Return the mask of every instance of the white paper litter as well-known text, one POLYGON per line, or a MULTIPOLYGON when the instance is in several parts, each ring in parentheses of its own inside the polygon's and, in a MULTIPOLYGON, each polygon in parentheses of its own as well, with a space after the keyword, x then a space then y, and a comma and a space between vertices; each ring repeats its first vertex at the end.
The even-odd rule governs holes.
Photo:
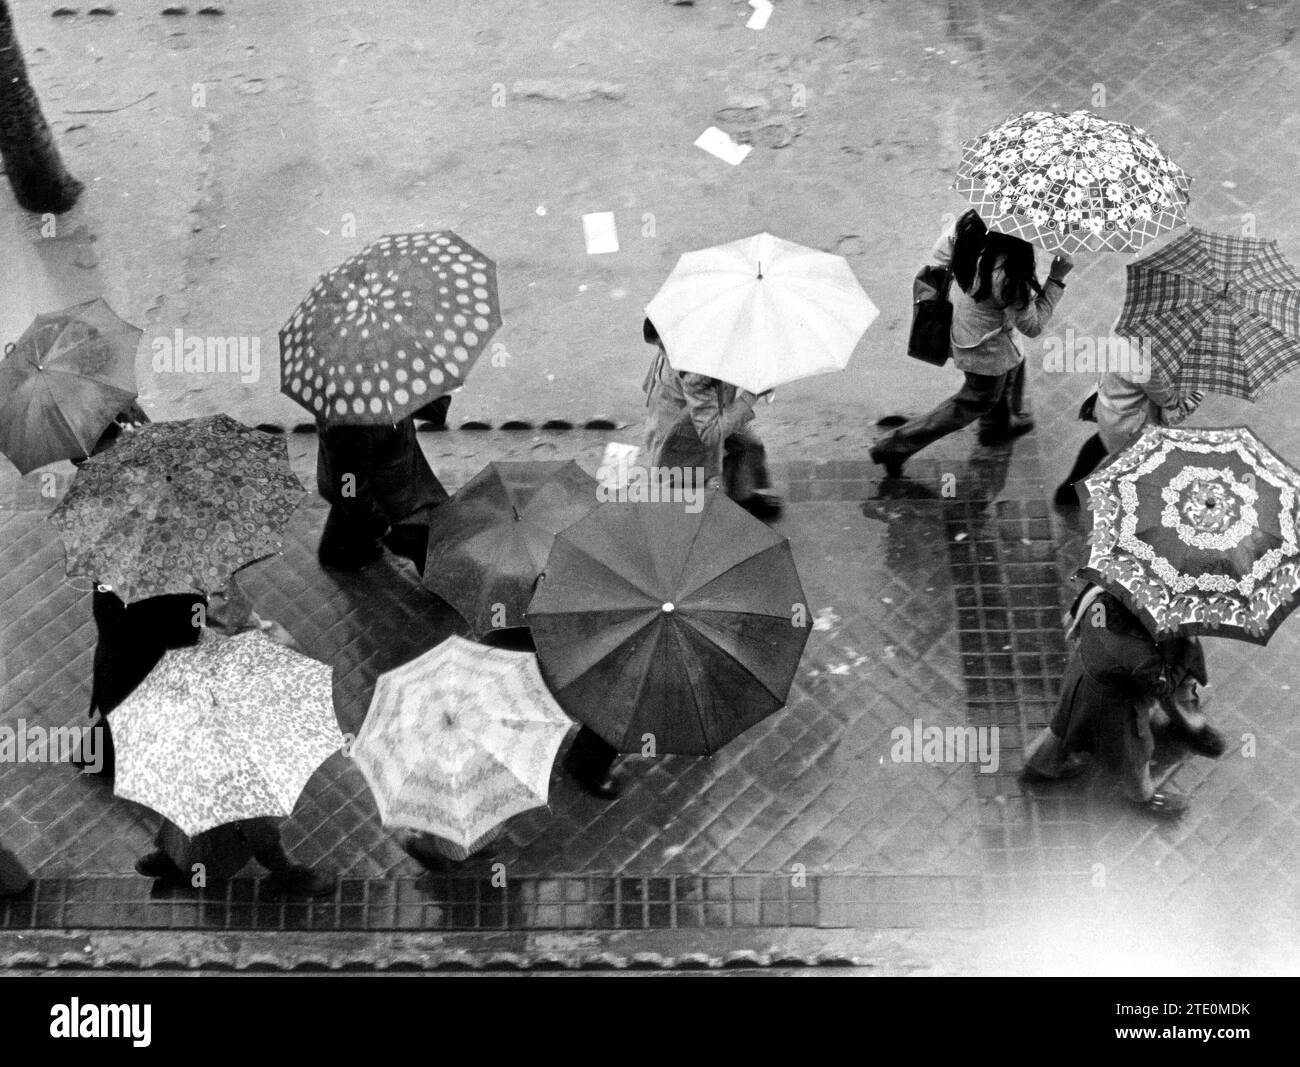
POLYGON ((629 477, 629 471, 635 464, 640 451, 638 446, 610 441, 606 446, 596 477, 600 484, 611 490, 617 490, 625 487, 629 477))
POLYGON ((698 147, 732 165, 738 165, 752 150, 752 145, 737 145, 728 134, 716 127, 708 127, 693 144, 698 147))
POLYGON ((582 215, 582 221, 587 254, 601 254, 619 252, 619 246, 614 212, 601 212, 582 215))
POLYGON ((746 23, 747 28, 758 30, 764 29, 774 9, 770 0, 749 0, 749 6, 755 9, 755 12, 746 23))

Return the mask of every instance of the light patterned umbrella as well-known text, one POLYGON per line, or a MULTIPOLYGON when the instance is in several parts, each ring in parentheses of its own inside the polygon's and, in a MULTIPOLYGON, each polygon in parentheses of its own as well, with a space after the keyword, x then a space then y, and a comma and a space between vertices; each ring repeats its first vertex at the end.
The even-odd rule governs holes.
POLYGON ((280 332, 281 391, 321 420, 334 424, 392 424, 462 385, 472 365, 501 323, 493 262, 451 231, 386 235, 322 276, 280 332))
POLYGON ((136 396, 135 355, 142 331, 118 317, 103 300, 99 298, 58 311, 38 316, 16 343, 6 346, 5 358, 0 363, 0 448, 23 474, 57 460, 87 457, 114 418, 128 407, 136 396))
POLYGON ((684 254, 645 311, 664 343, 672 369, 709 376, 757 393, 791 381, 844 369, 863 333, 879 314, 844 257, 801 246, 764 233, 724 245, 684 254))
POLYGON ((1152 426, 1102 469, 1080 482, 1080 495, 1094 513, 1088 564, 1079 572, 1119 596, 1159 639, 1176 633, 1216 635, 1264 644, 1300 600, 1300 472, 1283 461, 1247 428, 1187 429, 1152 426))
POLYGON ((557 750, 571 724, 543 683, 534 654, 489 648, 454 635, 425 654, 379 677, 367 717, 351 752, 375 796, 383 824, 437 835, 468 853, 475 850, 506 818, 547 803, 551 769, 557 750))
POLYGON ((1082 111, 1067 113, 1033 111, 1011 118, 965 145, 954 188, 967 197, 990 229, 1022 238, 1049 251, 1136 251, 1155 236, 1184 224, 1191 180, 1143 130, 1082 111))
POLYGON ((1300 274, 1282 256, 1275 241, 1221 234, 1190 228, 1160 250, 1126 266, 1126 300, 1113 330, 1150 346, 1152 366, 1180 391, 1200 390, 1228 394, 1255 401, 1270 384, 1300 364, 1300 274))
POLYGON ((282 533, 306 491, 291 470, 284 438, 257 431, 223 414, 184 420, 148 424, 82 465, 66 495, 48 517, 61 533, 67 553, 67 574, 88 576, 109 587, 126 602, 166 593, 222 591, 234 570, 283 549, 282 533))
POLYGON ((289 815, 304 786, 321 762, 344 745, 332 707, 332 667, 281 646, 256 630, 227 638, 206 629, 197 645, 168 651, 150 674, 113 713, 112 726, 116 755, 115 794, 157 811, 191 837, 213 827, 248 818, 289 815))

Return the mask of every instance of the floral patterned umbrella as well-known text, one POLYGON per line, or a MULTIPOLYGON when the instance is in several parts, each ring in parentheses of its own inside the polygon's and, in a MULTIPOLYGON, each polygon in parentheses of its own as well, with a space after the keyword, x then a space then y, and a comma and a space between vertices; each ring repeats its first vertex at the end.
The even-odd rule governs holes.
POLYGON ((1247 428, 1187 429, 1152 426, 1103 468, 1079 483, 1080 495, 1094 513, 1088 564, 1079 572, 1121 598, 1159 639, 1176 633, 1222 635, 1263 645, 1300 600, 1300 472, 1283 461, 1247 428))
POLYGON ((491 839, 506 818, 547 803, 551 770, 557 750, 572 724, 548 692, 533 654, 490 648, 454 635, 425 654, 379 677, 366 719, 351 752, 376 798, 383 824, 435 835, 455 847, 446 854, 462 859, 491 839))
POLYGON ((1300 364, 1300 273, 1282 256, 1275 241, 1209 232, 1192 227, 1156 252, 1127 265, 1125 302, 1113 331, 1150 345, 1153 368, 1182 393, 1200 389, 1256 400, 1269 385, 1300 364))
POLYGON ((322 276, 280 332, 281 390, 320 420, 333 424, 392 424, 462 385, 469 369, 501 324, 494 263, 451 231, 386 235, 322 276))
POLYGON ((38 316, 17 342, 6 346, 5 358, 0 363, 0 451, 8 456, 22 474, 54 461, 88 456, 107 427, 136 398, 135 355, 142 331, 118 317, 104 300, 98 298, 59 311, 38 316))
POLYGON ((1140 129, 1081 111, 1069 113, 1034 111, 1011 118, 965 145, 954 188, 965 195, 991 229, 1023 238, 1049 251, 1136 251, 1157 235, 1185 224, 1190 178, 1140 129))
POLYGON ((289 815, 308 780, 323 760, 344 746, 332 705, 332 667, 284 647, 256 631, 227 638, 205 629, 198 645, 168 651, 147 678, 113 713, 112 725, 116 756, 115 793, 154 809, 191 837, 213 827, 248 818, 289 815))
POLYGON ((224 589, 232 573, 246 564, 282 550, 282 532, 306 491, 290 469, 284 438, 257 431, 223 415, 148 424, 83 465, 50 519, 64 537, 68 576, 85 575, 113 589, 125 602, 170 593, 197 591, 206 594, 224 589))

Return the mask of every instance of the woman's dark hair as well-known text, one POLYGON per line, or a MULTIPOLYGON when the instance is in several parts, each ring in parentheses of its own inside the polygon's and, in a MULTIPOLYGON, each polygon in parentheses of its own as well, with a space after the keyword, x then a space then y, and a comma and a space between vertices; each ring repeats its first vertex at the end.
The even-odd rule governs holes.
POLYGON ((957 220, 955 228, 955 238, 951 264, 953 276, 963 290, 969 292, 973 284, 976 265, 983 250, 988 228, 974 209, 970 209, 957 220))
POLYGON ((648 344, 660 344, 660 337, 654 325, 647 316, 643 322, 643 339, 648 344))
POLYGON ((1004 304, 1027 307, 1033 294, 1041 293, 1042 289, 1036 277, 1035 248, 1029 243, 1013 236, 991 231, 985 238, 984 247, 977 266, 978 285, 972 293, 969 286, 962 286, 976 302, 988 299, 993 295, 992 274, 1000 264, 1004 272, 1004 281, 1001 293, 997 295, 1004 304))

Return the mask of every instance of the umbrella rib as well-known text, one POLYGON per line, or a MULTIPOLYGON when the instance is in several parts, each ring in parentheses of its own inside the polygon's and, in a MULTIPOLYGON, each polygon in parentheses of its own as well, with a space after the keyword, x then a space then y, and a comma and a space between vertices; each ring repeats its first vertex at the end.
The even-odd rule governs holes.
POLYGON ((41 384, 47 391, 53 411, 66 429, 69 434, 82 450, 88 458, 95 442, 93 442, 88 446, 84 443, 63 411, 58 398, 48 381, 42 376, 40 380, 41 384))

